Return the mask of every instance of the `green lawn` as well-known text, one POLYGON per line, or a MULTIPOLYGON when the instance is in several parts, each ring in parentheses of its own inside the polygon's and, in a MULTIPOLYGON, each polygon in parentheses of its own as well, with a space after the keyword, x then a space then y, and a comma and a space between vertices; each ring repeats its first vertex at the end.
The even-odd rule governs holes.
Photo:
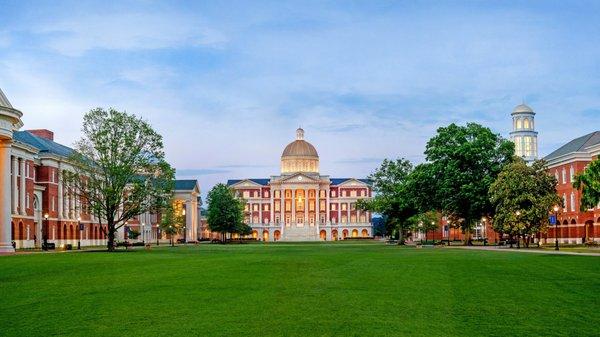
POLYGON ((451 335, 598 336, 600 329, 600 257, 564 256, 435 248, 429 249, 402 248, 379 244, 355 243, 351 244, 286 244, 208 245, 155 249, 149 252, 32 254, 0 257, 0 336, 46 336, 63 335, 88 336, 271 335, 404 335, 447 336, 451 335))

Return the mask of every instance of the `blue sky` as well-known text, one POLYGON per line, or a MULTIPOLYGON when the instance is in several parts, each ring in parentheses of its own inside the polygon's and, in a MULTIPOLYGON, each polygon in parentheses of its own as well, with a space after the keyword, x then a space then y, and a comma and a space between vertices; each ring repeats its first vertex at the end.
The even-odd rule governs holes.
POLYGON ((541 154, 546 154, 570 139, 600 128, 600 2, 552 1, 515 2, 441 1, 288 2, 278 1, 200 2, 0 1, 0 86, 14 106, 24 111, 25 128, 47 128, 53 130, 57 141, 69 145, 79 138, 82 115, 91 108, 110 106, 144 116, 164 135, 167 154, 181 178, 198 178, 204 192, 217 182, 230 178, 263 177, 278 173, 279 157, 284 146, 294 138, 296 127, 303 126, 307 138, 320 152, 322 173, 340 177, 368 176, 383 158, 405 157, 416 162, 422 161, 425 144, 439 126, 475 120, 508 137, 511 110, 524 99, 538 113, 536 117, 541 154))

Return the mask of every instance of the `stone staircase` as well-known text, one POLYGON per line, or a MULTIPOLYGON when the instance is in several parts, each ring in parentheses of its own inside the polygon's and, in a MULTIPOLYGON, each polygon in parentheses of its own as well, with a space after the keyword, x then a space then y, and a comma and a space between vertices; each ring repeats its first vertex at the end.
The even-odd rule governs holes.
POLYGON ((289 227, 285 227, 283 233, 282 237, 282 241, 319 241, 319 234, 316 226, 312 226, 306 225, 303 227, 297 227, 293 225, 289 227))

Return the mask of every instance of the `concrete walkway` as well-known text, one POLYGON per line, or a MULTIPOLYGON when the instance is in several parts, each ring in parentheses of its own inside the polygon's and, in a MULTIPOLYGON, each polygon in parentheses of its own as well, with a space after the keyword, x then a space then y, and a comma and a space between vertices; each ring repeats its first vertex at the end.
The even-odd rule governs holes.
POLYGON ((506 248, 494 246, 444 246, 445 249, 455 249, 478 250, 506 252, 531 253, 543 254, 558 255, 568 255, 587 256, 591 256, 600 257, 600 250, 596 250, 599 252, 577 252, 558 250, 560 251, 531 248, 524 248, 520 249, 512 248, 506 248))

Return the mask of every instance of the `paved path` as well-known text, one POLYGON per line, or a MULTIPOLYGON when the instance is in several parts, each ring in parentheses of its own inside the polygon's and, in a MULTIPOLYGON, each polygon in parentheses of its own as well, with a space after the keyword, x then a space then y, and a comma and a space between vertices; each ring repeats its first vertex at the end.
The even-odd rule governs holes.
POLYGON ((502 248, 495 246, 444 246, 445 249, 457 249, 478 250, 497 251, 508 252, 529 253, 561 255, 568 255, 589 256, 593 256, 600 257, 600 249, 597 253, 589 252, 583 252, 563 251, 559 250, 559 251, 552 250, 524 248, 523 249, 507 248, 502 248))

